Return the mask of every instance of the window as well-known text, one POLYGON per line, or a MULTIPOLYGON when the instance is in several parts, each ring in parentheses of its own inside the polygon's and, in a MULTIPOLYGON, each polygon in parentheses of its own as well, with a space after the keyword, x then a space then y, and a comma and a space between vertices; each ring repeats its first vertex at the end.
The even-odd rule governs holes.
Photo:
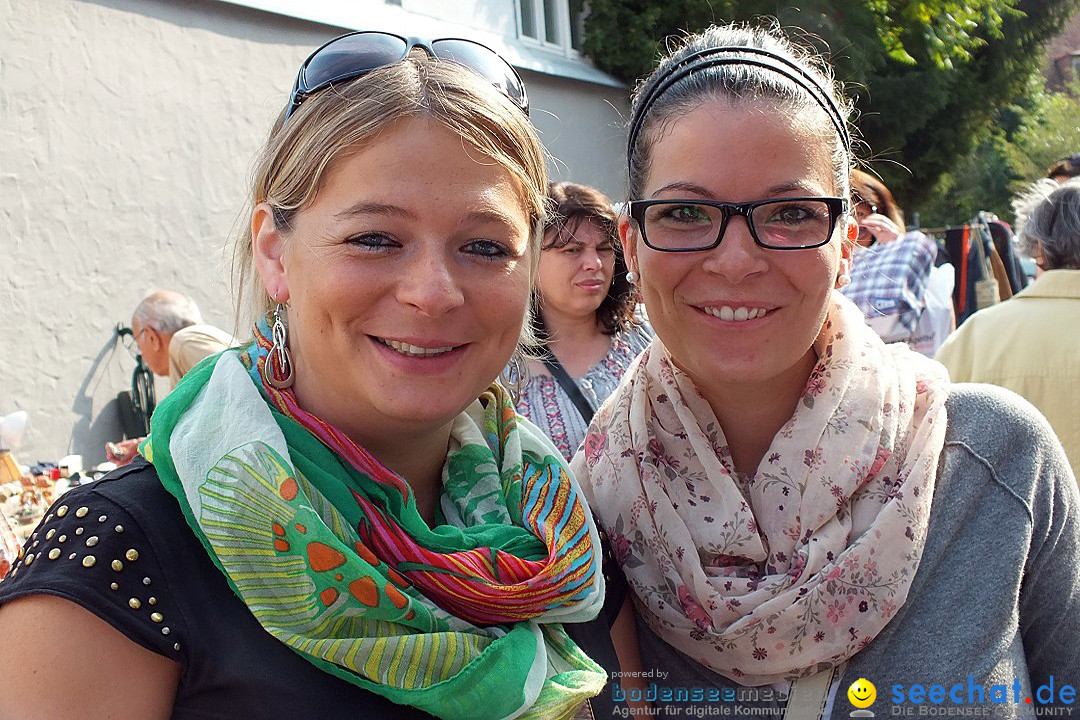
POLYGON ((521 36, 535 41, 548 48, 573 53, 580 52, 584 33, 584 19, 587 13, 584 0, 518 0, 519 31, 521 36))

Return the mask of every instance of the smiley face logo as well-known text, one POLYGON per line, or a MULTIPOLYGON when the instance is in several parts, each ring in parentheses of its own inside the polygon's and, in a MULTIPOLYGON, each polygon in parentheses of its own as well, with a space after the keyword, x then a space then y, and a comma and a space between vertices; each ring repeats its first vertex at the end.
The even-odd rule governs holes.
POLYGON ((848 688, 848 698, 852 705, 861 709, 866 708, 873 704, 876 698, 876 688, 871 682, 864 678, 860 678, 848 688))

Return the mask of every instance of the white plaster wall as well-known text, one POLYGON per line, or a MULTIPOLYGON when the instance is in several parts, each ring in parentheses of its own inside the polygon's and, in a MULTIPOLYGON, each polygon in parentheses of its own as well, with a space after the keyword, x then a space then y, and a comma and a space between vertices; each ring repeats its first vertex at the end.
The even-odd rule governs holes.
MULTIPOLYGON (((103 444, 121 434, 113 398, 129 387, 133 358, 113 337, 116 322, 128 323, 133 306, 154 287, 173 288, 194 296, 207 321, 234 331, 227 246, 242 207, 252 158, 284 100, 299 63, 312 49, 341 30, 212 0, 0 0, 0 415, 22 408, 31 414, 32 430, 15 456, 25 464, 80 452, 88 465, 103 460, 103 444)), ((554 158, 553 175, 594 184, 621 200, 622 131, 617 123, 625 108, 624 91, 524 72, 535 110, 533 116, 554 158)), ((495 14, 495 0, 474 3, 481 15, 495 14)))

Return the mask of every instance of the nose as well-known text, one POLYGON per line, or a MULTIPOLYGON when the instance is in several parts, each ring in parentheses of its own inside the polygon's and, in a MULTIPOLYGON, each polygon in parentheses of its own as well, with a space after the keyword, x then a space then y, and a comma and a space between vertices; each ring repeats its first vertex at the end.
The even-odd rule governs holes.
POLYGON ((599 269, 603 267, 603 261, 597 248, 591 247, 586 249, 581 253, 582 264, 585 269, 599 269))
POLYGON ((719 276, 731 283, 737 283, 766 270, 768 266, 764 253, 770 252, 756 244, 749 228, 749 218, 741 215, 733 215, 729 217, 720 245, 707 251, 702 266, 706 271, 719 276))
POLYGON ((425 250, 400 270, 401 274, 398 278, 396 296, 399 302, 412 307, 422 314, 434 317, 440 316, 464 304, 464 295, 461 282, 457 275, 452 259, 435 250, 425 250))

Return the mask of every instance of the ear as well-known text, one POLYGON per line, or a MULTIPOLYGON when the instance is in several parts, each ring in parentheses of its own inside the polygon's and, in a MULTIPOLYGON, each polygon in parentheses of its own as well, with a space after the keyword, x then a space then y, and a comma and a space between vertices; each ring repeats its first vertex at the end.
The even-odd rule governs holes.
POLYGON ((629 270, 633 271, 640 276, 638 268, 638 260, 636 252, 637 248, 637 233, 628 215, 624 214, 619 215, 618 224, 618 232, 621 242, 623 257, 629 270))
POLYGON ((281 231, 276 227, 272 207, 264 201, 256 206, 252 215, 251 226, 253 260, 256 269, 270 297, 281 303, 287 302, 289 298, 287 274, 283 259, 286 243, 281 231))
POLYGON ((837 278, 844 277, 850 278, 851 266, 853 253, 857 246, 857 240, 859 232, 858 222, 853 216, 847 216, 844 221, 846 225, 846 236, 840 243, 841 255, 838 263, 837 274, 837 278))

